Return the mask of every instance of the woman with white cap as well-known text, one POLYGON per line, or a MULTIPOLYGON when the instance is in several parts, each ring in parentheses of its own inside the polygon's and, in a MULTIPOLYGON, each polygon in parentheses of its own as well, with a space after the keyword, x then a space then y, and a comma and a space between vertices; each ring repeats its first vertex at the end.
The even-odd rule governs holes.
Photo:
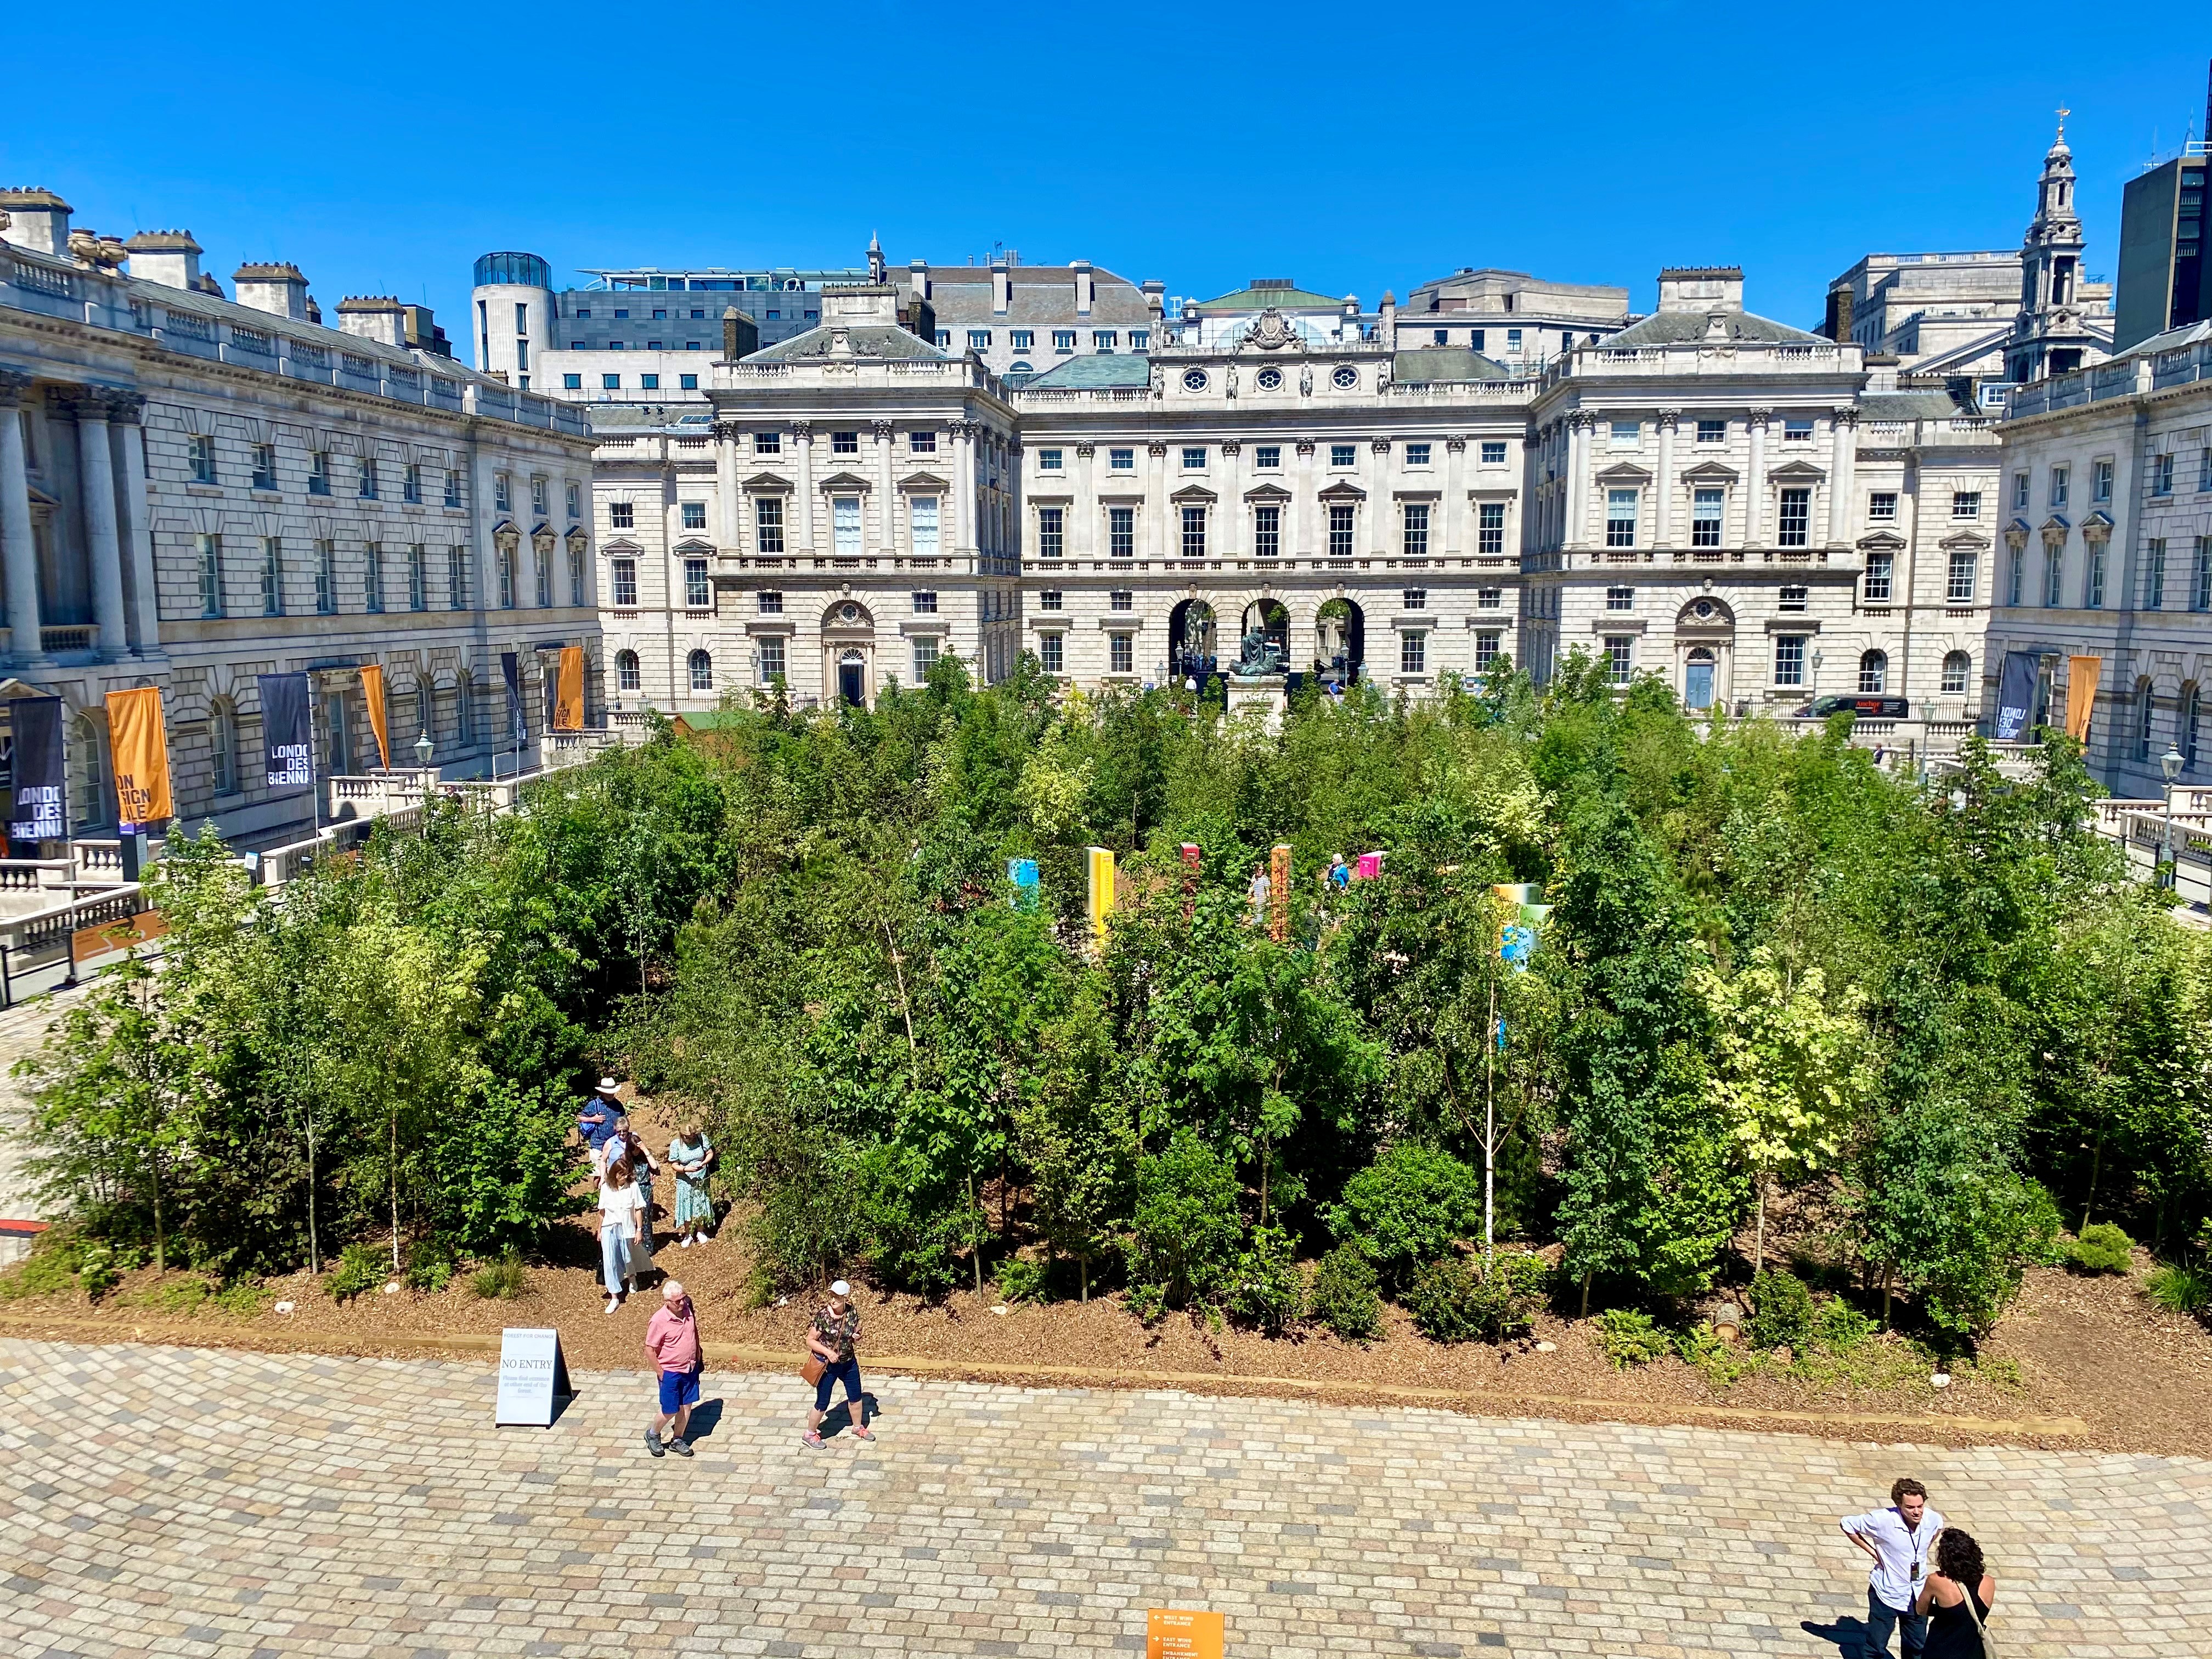
POLYGON ((860 1330, 860 1318, 848 1283, 840 1279, 830 1286, 830 1301, 815 1316, 807 1336, 808 1346, 820 1367, 814 1402, 802 1440, 809 1448, 821 1449, 824 1444, 818 1428, 828 1409, 834 1385, 842 1379, 845 1389, 848 1413, 855 1438, 871 1442, 876 1437, 866 1425, 866 1406, 854 1345, 860 1330))

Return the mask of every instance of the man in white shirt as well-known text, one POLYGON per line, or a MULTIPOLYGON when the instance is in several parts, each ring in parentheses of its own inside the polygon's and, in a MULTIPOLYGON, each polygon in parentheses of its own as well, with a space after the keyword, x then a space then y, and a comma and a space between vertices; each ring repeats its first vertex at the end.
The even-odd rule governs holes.
POLYGON ((1926 1488, 1909 1476, 1893 1484, 1891 1506, 1840 1520, 1844 1534, 1872 1559, 1864 1652, 1867 1659, 1887 1655, 1890 1631, 1899 1627, 1901 1659, 1917 1659, 1926 1641, 1928 1620, 1911 1609, 1928 1573, 1936 1537, 1945 1525, 1942 1516, 1928 1504, 1926 1488))

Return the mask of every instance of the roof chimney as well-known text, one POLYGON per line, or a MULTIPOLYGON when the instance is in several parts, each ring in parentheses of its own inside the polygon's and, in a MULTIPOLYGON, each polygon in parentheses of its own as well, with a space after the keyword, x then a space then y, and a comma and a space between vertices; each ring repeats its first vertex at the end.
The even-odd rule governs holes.
POLYGON ((399 349, 405 345, 404 307, 393 296, 348 296, 338 302, 339 328, 343 332, 399 349))
POLYGON ((58 258, 69 258, 68 248, 71 206, 49 189, 28 188, 0 189, 0 210, 10 216, 10 240, 15 246, 33 250, 58 258))
POLYGON ((130 258, 130 274, 136 278, 182 289, 194 289, 199 276, 199 256, 204 251, 187 230, 164 230, 139 233, 124 244, 130 258))
POLYGON ((1164 283, 1158 279, 1148 279, 1140 284, 1145 298, 1148 316, 1156 322, 1162 320, 1164 313, 1164 283))
POLYGON ((1393 291, 1386 289, 1380 305, 1377 337, 1384 344, 1395 347, 1396 339, 1395 330, 1396 303, 1393 291))
POLYGON ((1095 303, 1096 284, 1092 267, 1088 260, 1075 260, 1070 262, 1074 281, 1076 310, 1079 316, 1086 316, 1091 313, 1095 303))
POLYGON ((734 306, 725 307, 721 319, 723 342, 722 362, 735 362, 759 349, 757 325, 734 306))
POLYGON ((908 262, 909 286, 916 298, 925 301, 931 299, 931 285, 928 275, 928 267, 926 259, 917 258, 908 262))
POLYGON ((237 303, 280 318, 306 321, 307 280, 295 264, 284 263, 243 264, 234 272, 233 283, 237 303))
POLYGON ((1743 310, 1743 273, 1740 267, 1662 268, 1658 276, 1659 313, 1738 313, 1743 310))
POLYGON ((1011 300, 1011 282, 1008 262, 1004 255, 993 258, 990 266, 994 314, 1004 314, 1009 310, 1011 300))

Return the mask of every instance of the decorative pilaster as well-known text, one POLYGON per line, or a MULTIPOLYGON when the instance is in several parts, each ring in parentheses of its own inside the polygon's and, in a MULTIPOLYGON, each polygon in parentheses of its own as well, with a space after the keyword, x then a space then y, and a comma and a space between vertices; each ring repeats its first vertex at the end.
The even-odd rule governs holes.
POLYGON ((1674 506, 1674 445, 1679 422, 1680 410, 1664 408, 1657 415, 1658 461, 1653 516, 1653 544, 1656 550, 1672 547, 1673 510, 1674 506))
POLYGON ((1745 478, 1742 546, 1747 550, 1761 544, 1765 489, 1765 441, 1772 410, 1760 407, 1748 411, 1748 462, 1745 478))
POLYGON ((1569 549, 1578 549, 1583 546, 1587 514, 1589 453, 1594 417, 1587 411, 1577 409, 1568 416, 1568 496, 1566 504, 1565 543, 1569 549))
POLYGON ((795 552, 810 555, 815 551, 815 511, 811 424, 807 422, 794 422, 789 429, 795 447, 796 499, 795 552))
POLYGON ((27 465, 19 410, 32 388, 33 376, 21 371, 0 368, 0 588, 4 588, 7 622, 11 630, 12 655, 20 664, 43 660, 35 542, 29 502, 27 465))
POLYGON ((1859 416, 1856 406, 1837 409, 1832 418, 1832 441, 1827 540, 1832 547, 1844 547, 1850 540, 1850 507, 1854 492, 1855 434, 1859 416))
POLYGON ((896 429, 895 423, 883 418, 870 422, 877 452, 878 507, 878 556, 894 557, 897 548, 894 513, 893 465, 892 448, 896 429))
POLYGON ((130 654, 124 600, 122 556, 110 431, 111 398, 105 389, 86 388, 71 394, 67 402, 77 425, 81 474, 80 488, 100 653, 107 661, 130 654))
POLYGON ((723 556, 735 556, 742 551, 742 533, 738 447, 742 433, 735 422, 716 421, 711 428, 714 442, 717 496, 716 537, 719 553, 723 556))
POLYGON ((121 448, 123 460, 122 521, 125 564, 129 575, 128 610, 136 629, 130 646, 142 658, 163 658, 166 654, 162 648, 143 437, 135 428, 142 427, 145 398, 138 393, 114 391, 108 393, 108 416, 111 426, 123 428, 121 448))

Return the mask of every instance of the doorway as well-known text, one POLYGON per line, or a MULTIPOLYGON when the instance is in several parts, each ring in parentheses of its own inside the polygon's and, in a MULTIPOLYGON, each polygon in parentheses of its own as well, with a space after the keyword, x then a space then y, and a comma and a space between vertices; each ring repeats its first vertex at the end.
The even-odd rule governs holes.
POLYGON ((1690 653, 1686 666, 1684 693, 1684 706, 1692 712, 1710 709, 1713 702, 1716 665, 1713 652, 1699 647, 1690 653))
POLYGON ((866 703, 866 657, 859 649, 849 649, 842 653, 838 665, 838 693, 841 702, 852 707, 864 707, 866 703))

